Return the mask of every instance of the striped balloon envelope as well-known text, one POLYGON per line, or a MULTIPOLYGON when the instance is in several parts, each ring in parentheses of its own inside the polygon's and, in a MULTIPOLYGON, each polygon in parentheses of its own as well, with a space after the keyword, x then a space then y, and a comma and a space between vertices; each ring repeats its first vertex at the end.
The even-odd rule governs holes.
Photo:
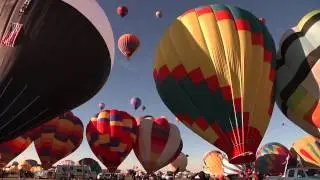
POLYGON ((86 129, 86 134, 89 145, 92 151, 101 162, 107 167, 110 172, 115 172, 119 166, 132 150, 133 146, 136 141, 137 135, 137 124, 135 118, 126 112, 113 109, 106 109, 97 114, 95 117, 92 117, 86 129))
POLYGON ((14 139, 4 142, 0 144, 0 168, 2 168, 4 167, 12 160, 28 148, 32 142, 32 141, 31 137, 24 135, 23 135, 14 139))
POLYGON ((158 118, 154 118, 151 116, 146 116, 137 118, 138 126, 138 137, 137 142, 134 148, 134 152, 136 156, 144 168, 148 173, 154 172, 164 167, 175 160, 181 152, 183 145, 181 138, 179 129, 173 124, 169 123, 167 119, 163 116, 158 118))
POLYGON ((307 167, 320 167, 320 139, 310 135, 309 135, 302 137, 297 140, 293 143, 291 151, 297 156, 298 162, 300 161, 300 165, 301 164, 307 167))
POLYGON ((290 151, 283 145, 279 143, 272 142, 264 145, 257 151, 255 165, 256 171, 265 174, 269 174, 275 176, 277 176, 283 174, 287 163, 287 158, 291 158, 290 153, 290 151))
POLYGON ((320 15, 320 10, 314 10, 305 15, 299 22, 297 26, 287 31, 283 36, 279 44, 277 77, 276 92, 276 97, 277 103, 281 110, 286 116, 290 120, 310 134, 314 136, 320 137, 319 127, 320 129, 320 108, 319 99, 320 79, 319 75, 320 71, 320 15))
POLYGON ((125 34, 121 35, 118 41, 118 47, 121 53, 129 59, 130 59, 131 56, 136 52, 140 45, 140 41, 138 37, 136 35, 132 34, 125 34))
POLYGON ((155 80, 158 93, 163 101, 179 120, 200 136, 226 153, 231 163, 238 164, 248 163, 255 160, 255 154, 269 123, 274 106, 273 87, 276 70, 275 46, 272 38, 265 24, 248 11, 229 5, 216 4, 192 9, 186 12, 177 18, 164 34, 156 50, 153 75, 155 80))
POLYGON ((41 166, 45 169, 49 169, 54 164, 65 157, 72 153, 79 147, 82 142, 83 138, 83 126, 82 121, 71 112, 67 112, 47 122, 32 131, 36 133, 34 143, 36 151, 42 164, 41 166))

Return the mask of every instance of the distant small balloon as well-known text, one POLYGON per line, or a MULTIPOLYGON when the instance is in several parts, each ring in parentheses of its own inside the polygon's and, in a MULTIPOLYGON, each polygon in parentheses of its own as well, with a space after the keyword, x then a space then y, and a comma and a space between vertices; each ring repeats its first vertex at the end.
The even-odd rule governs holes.
POLYGON ((98 105, 101 111, 102 110, 105 108, 105 104, 103 103, 99 103, 98 105))
POLYGON ((142 106, 142 107, 143 112, 146 108, 145 106, 142 106))
POLYGON ((259 19, 260 23, 261 21, 264 25, 266 21, 264 17, 260 17, 259 19))
POLYGON ((137 110, 141 105, 141 99, 137 97, 133 97, 132 99, 131 97, 130 104, 133 105, 134 109, 137 110))
POLYGON ((117 14, 122 17, 125 17, 128 13, 128 8, 125 6, 119 6, 117 9, 117 14))
POLYGON ((162 18, 162 12, 159 10, 157 10, 155 14, 157 18, 162 18))

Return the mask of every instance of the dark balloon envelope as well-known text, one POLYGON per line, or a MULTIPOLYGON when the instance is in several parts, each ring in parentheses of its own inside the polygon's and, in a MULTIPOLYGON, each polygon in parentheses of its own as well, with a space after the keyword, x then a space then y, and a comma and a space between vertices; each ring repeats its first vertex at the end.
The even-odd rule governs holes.
POLYGON ((78 0, 8 0, 0 2, 2 13, 0 17, 0 29, 2 33, 0 49, 0 142, 16 137, 24 132, 45 122, 62 113, 81 105, 95 95, 102 87, 108 78, 114 57, 114 42, 112 30, 105 14, 96 1, 78 0))

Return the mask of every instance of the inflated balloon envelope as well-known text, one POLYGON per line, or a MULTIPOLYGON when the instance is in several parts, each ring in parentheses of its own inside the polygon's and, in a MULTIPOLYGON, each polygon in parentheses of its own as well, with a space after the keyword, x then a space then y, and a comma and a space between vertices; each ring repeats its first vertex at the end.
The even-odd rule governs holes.
POLYGON ((108 20, 103 10, 95 0, 2 0, 0 4, 1 13, 0 20, 1 41, 0 52, 0 142, 15 137, 32 128, 62 113, 81 105, 95 95, 102 87, 108 78, 114 58, 114 40, 112 30, 108 20))
POLYGON ((179 16, 172 24, 164 34, 156 50, 154 69, 154 77, 158 93, 165 104, 181 122, 207 141, 227 153, 231 164, 245 164, 255 160, 255 153, 262 139, 270 120, 274 104, 273 91, 276 69, 275 47, 273 39, 264 23, 248 11, 229 5, 216 4, 192 9, 179 16))

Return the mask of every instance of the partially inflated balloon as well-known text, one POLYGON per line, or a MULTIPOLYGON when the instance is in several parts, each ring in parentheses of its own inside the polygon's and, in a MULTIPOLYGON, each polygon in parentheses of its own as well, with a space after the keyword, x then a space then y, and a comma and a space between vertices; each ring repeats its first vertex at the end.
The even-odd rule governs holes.
POLYGON ((34 141, 35 147, 38 155, 42 164, 42 167, 45 169, 51 168, 52 165, 65 157, 73 152, 79 147, 82 142, 83 138, 83 125, 81 121, 78 117, 74 116, 72 112, 67 112, 40 126, 34 132, 38 133, 34 141))
POLYGON ((290 158, 290 151, 284 146, 278 143, 268 143, 263 146, 257 151, 255 165, 256 171, 265 174, 269 174, 275 176, 277 176, 283 174, 287 163, 288 158, 290 158))
POLYGON ((86 0, 11 0, 9 1, 1 1, 1 10, 0 29, 1 33, 0 46, 0 143, 7 139, 11 139, 53 118, 62 113, 81 105, 95 95, 104 85, 108 77, 114 58, 114 42, 112 30, 107 17, 97 1, 86 0))
POLYGON ((188 156, 183 153, 180 153, 178 157, 172 162, 168 165, 169 170, 173 172, 177 172, 178 171, 182 172, 185 171, 188 164, 188 156))
POLYGON ((107 167, 110 172, 116 172, 117 168, 128 155, 131 151, 136 140, 137 132, 137 124, 135 118, 126 112, 113 109, 101 111, 98 115, 92 118, 87 126, 86 130, 86 134, 89 145, 92 151, 103 164, 107 167))
POLYGON ((121 53, 129 59, 130 59, 131 56, 136 52, 140 45, 140 41, 138 37, 133 34, 124 34, 122 35, 121 35, 118 41, 118 47, 121 53))
POLYGON ((20 154, 29 147, 32 142, 32 140, 30 137, 23 135, 24 136, 20 136, 12 140, 7 141, 0 144, 0 168, 1 168, 5 167, 8 163, 20 154))
POLYGON ((159 95, 168 108, 173 112, 180 121, 210 143, 227 153, 231 163, 237 164, 250 162, 255 160, 255 153, 269 123, 274 104, 273 91, 276 64, 275 55, 275 47, 272 37, 263 23, 248 11, 229 5, 212 5, 189 10, 177 18, 164 34, 156 50, 154 69, 154 77, 159 95))
POLYGON ((98 162, 91 158, 84 158, 78 161, 79 166, 80 165, 85 165, 89 166, 91 171, 93 172, 97 172, 95 173, 98 174, 102 172, 102 169, 98 162))
POLYGON ((208 152, 204 155, 203 160, 204 163, 206 168, 207 168, 211 175, 218 176, 220 176, 224 174, 223 170, 223 166, 222 159, 223 159, 222 154, 218 151, 211 151, 209 152, 208 152))
POLYGON ((297 26, 287 31, 283 36, 280 42, 278 55, 279 55, 276 86, 277 100, 277 104, 285 115, 293 122, 310 134, 320 137, 319 129, 320 127, 320 106, 319 101, 320 77, 319 79, 320 65, 320 10, 314 10, 305 15, 299 22, 297 26))
POLYGON ((173 124, 169 123, 167 119, 163 117, 155 118, 151 116, 145 116, 137 119, 138 125, 138 138, 134 148, 134 152, 136 156, 144 168, 149 174, 156 171, 167 165, 175 160, 181 152, 183 145, 181 138, 179 129, 173 124))
POLYGON ((304 166, 309 167, 320 167, 320 139, 317 138, 310 135, 309 135, 302 137, 295 141, 293 145, 292 146, 292 151, 296 156, 298 155, 299 156, 298 159, 304 166))

